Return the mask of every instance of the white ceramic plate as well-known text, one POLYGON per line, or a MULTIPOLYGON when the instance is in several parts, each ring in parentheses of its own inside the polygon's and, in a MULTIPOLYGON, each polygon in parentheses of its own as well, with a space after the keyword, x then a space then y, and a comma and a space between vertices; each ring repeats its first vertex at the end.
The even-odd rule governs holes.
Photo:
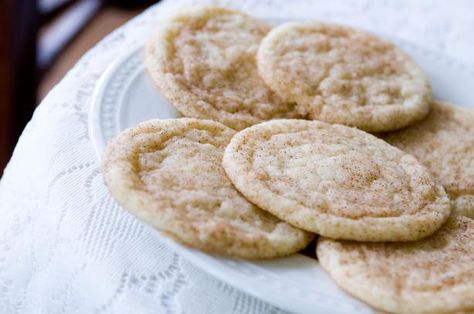
MULTIPOLYGON (((322 270, 315 260, 300 254, 285 258, 266 261, 245 261, 212 256, 182 246, 156 232, 157 236, 183 257, 214 276, 246 292, 291 312, 306 313, 373 313, 372 309, 341 291, 322 270)), ((152 118, 175 118, 179 113, 160 95, 145 71, 143 60, 144 47, 141 46, 131 50, 113 62, 102 76, 97 85, 92 101, 89 119, 90 135, 99 158, 107 142, 122 130, 152 118)), ((430 80, 435 98, 450 101, 461 106, 474 107, 474 71, 441 55, 393 38, 388 38, 414 58, 427 74, 430 80)))

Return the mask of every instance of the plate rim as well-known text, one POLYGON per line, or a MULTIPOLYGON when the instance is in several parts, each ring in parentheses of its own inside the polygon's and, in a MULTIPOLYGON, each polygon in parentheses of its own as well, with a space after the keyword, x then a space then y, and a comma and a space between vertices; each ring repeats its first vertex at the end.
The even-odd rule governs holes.
POLYGON ((97 158, 100 162, 106 144, 102 136, 97 136, 101 129, 100 116, 100 111, 102 107, 101 100, 104 94, 107 85, 106 84, 117 70, 124 62, 126 60, 144 48, 143 43, 139 43, 132 46, 112 60, 110 64, 109 64, 96 82, 89 102, 88 121, 88 134, 93 146, 97 158))

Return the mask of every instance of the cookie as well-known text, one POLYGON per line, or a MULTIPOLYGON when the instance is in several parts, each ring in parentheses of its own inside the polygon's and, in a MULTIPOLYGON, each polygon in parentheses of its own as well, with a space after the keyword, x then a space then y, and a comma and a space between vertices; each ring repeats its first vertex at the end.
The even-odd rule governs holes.
POLYGON ((223 164, 227 174, 237 188, 248 199, 258 206, 297 227, 331 238, 364 241, 403 241, 416 240, 429 235, 438 229, 450 214, 449 200, 442 186, 434 181, 428 170, 413 157, 368 133, 342 125, 333 125, 317 121, 290 120, 267 121, 238 132, 232 139, 224 152, 223 164))
POLYGON ((337 241, 324 238, 319 239, 317 247, 317 255, 321 265, 342 289, 375 307, 391 313, 424 313, 428 314, 445 313, 474 313, 474 220, 466 217, 453 215, 448 222, 433 235, 419 241, 404 243, 360 243, 348 241, 337 241))
POLYGON ((110 192, 117 202, 140 219, 186 245, 212 253, 245 258, 266 258, 287 255, 298 251, 306 246, 313 237, 309 234, 293 227, 251 204, 235 189, 227 178, 221 164, 224 149, 235 131, 217 122, 206 120, 184 119, 151 120, 123 132, 109 144, 103 157, 102 172, 104 180, 110 192))
POLYGON ((474 218, 474 112, 459 108, 444 102, 435 101, 428 116, 420 123, 405 129, 382 136, 386 141, 413 155, 429 169, 435 177, 445 188, 452 201, 453 207, 458 213, 474 218))
POLYGON ((177 109, 183 115, 189 117, 215 120, 235 129, 242 129, 253 124, 277 117, 298 117, 294 104, 285 102, 268 88, 258 74, 256 63, 256 54, 260 41, 270 29, 267 25, 251 17, 236 11, 214 7, 206 7, 178 15, 161 24, 156 34, 149 43, 146 52, 146 68, 161 92, 177 109))
POLYGON ((431 88, 424 74, 412 59, 392 44, 364 31, 348 27, 330 24, 307 22, 305 23, 288 23, 273 29, 264 39, 259 48, 257 60, 259 72, 270 88, 287 101, 297 103, 300 113, 312 119, 352 126, 371 132, 377 132, 395 130, 409 125, 423 118, 429 111, 431 95, 431 88))

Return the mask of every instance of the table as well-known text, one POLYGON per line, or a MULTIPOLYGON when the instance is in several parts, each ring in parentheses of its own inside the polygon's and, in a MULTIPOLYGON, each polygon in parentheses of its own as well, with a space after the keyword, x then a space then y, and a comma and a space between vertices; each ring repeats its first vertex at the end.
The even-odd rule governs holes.
POLYGON ((444 54, 463 62, 468 66, 474 66, 474 3, 469 0, 441 1, 354 0, 314 1, 248 1, 214 0, 202 1, 168 0, 156 5, 105 38, 85 55, 44 100, 23 132, 0 184, 0 308, 2 313, 281 313, 284 312, 204 273, 158 242, 153 233, 113 202, 102 183, 99 165, 88 135, 88 104, 97 79, 112 60, 128 49, 146 40, 157 23, 175 10, 205 2, 237 8, 260 17, 309 18, 343 23, 390 34, 444 54))

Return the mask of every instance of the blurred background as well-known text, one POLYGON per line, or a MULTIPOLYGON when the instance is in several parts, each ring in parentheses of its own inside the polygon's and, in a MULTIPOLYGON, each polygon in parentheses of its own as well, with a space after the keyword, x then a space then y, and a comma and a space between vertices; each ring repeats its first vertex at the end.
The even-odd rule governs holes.
POLYGON ((0 0, 0 136, 0 177, 10 157, 17 140, 36 107, 46 95, 87 50, 96 44, 103 37, 138 14, 157 1, 147 0, 0 0))

